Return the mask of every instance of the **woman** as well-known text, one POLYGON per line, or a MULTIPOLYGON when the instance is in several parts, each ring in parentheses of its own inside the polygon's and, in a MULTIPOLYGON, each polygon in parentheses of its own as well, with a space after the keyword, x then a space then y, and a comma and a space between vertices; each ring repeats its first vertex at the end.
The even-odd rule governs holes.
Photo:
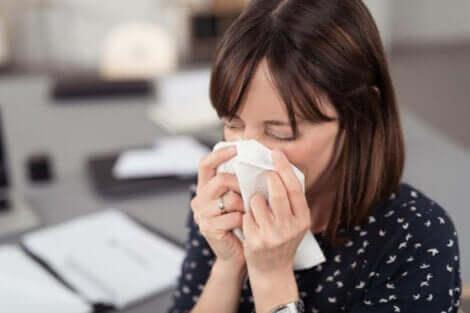
POLYGON ((360 0, 253 0, 226 33, 219 44, 213 66, 210 94, 213 106, 224 123, 224 140, 255 139, 272 150, 276 170, 266 174, 272 206, 259 194, 250 199, 251 211, 245 214, 236 177, 230 174, 215 174, 219 165, 237 154, 235 150, 228 148, 213 151, 201 161, 196 191, 191 202, 192 211, 188 219, 189 236, 186 256, 170 312, 254 312, 258 313, 279 312, 456 312, 461 301, 458 241, 452 221, 440 206, 414 187, 401 181, 404 159, 403 139, 395 96, 378 30, 368 10, 360 0), (311 269, 293 270, 293 260, 300 241, 309 229, 314 233, 327 261, 311 269), (305 175, 306 193, 302 191, 288 163, 298 167, 305 175), (232 232, 233 228, 242 228, 245 238, 242 244, 232 232))

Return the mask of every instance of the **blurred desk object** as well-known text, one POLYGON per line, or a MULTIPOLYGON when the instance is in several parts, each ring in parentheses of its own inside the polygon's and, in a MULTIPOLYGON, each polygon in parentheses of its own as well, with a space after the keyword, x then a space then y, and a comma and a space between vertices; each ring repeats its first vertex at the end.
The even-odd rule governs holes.
POLYGON ((137 179, 119 179, 113 176, 113 168, 118 158, 118 153, 112 153, 112 154, 96 157, 94 157, 88 160, 88 169, 94 185, 95 190, 103 197, 126 198, 134 197, 153 193, 157 190, 161 192, 169 188, 171 190, 178 186, 184 189, 185 186, 188 186, 188 183, 195 182, 195 179, 191 178, 185 179, 180 179, 173 176, 153 178, 137 179))
POLYGON ((110 97, 154 96, 155 83, 151 80, 139 79, 131 79, 109 80, 91 76, 86 77, 81 76, 79 77, 57 77, 52 88, 51 93, 52 97, 58 100, 73 100, 87 98, 110 97))
POLYGON ((125 23, 118 26, 110 32, 105 41, 103 50, 103 54, 100 62, 99 71, 102 76, 111 79, 147 79, 153 77, 160 77, 176 70, 178 62, 177 56, 178 54, 175 41, 171 34, 163 28, 157 25, 150 23, 125 23))
MULTIPOLYGON (((26 234, 23 238, 22 242, 29 254, 34 255, 36 259, 42 262, 65 283, 72 288, 78 300, 84 300, 92 306, 103 305, 109 308, 126 309, 152 296, 160 294, 165 290, 172 289, 179 274, 184 256, 184 250, 179 244, 158 235, 137 223, 125 213, 114 209, 109 209, 97 213, 84 216, 26 234)), ((62 306, 62 311, 57 313, 69 312, 62 306)), ((42 313, 50 313, 46 309, 42 313)), ((31 311, 19 310, 26 313, 31 311)), ((20 287, 17 292, 22 292, 20 287)))
POLYGON ((221 123, 214 109, 212 108, 209 96, 210 71, 207 69, 201 69, 172 74, 159 81, 160 90, 158 101, 149 107, 148 113, 150 119, 167 132, 173 134, 193 133, 199 129, 209 129, 215 127, 221 123))
MULTIPOLYGON (((3 110, 5 125, 5 137, 9 153, 10 166, 15 184, 35 209, 43 226, 52 225, 79 216, 112 207, 123 211, 140 221, 183 243, 186 238, 185 224, 189 210, 189 183, 173 186, 169 185, 163 190, 155 190, 154 194, 126 199, 104 198, 93 190, 86 166, 86 160, 93 155, 104 155, 111 152, 121 151, 129 147, 144 146, 167 134, 148 119, 147 112, 148 106, 156 100, 142 99, 95 99, 77 100, 77 105, 69 106, 55 105, 49 97, 50 80, 42 75, 34 77, 0 77, 0 101, 3 110), (30 184, 25 174, 25 159, 39 151, 45 151, 54 158, 56 177, 53 182, 46 184, 30 184)), ((137 313, 162 313, 166 311, 171 302, 171 292, 150 299, 122 312, 137 313)), ((219 138, 220 130, 196 133, 197 138, 219 138)), ((0 244, 17 243, 20 235, 0 237, 0 244)))
POLYGON ((35 213, 29 205, 18 192, 17 188, 12 182, 10 174, 10 161, 8 157, 8 150, 4 137, 4 121, 3 114, 0 114, 0 236, 7 234, 19 232, 38 226, 39 222, 35 213))
POLYGON ((173 188, 179 185, 183 187, 192 182, 196 182, 200 159, 210 152, 211 147, 206 146, 189 136, 171 136, 159 138, 151 147, 140 147, 105 156, 89 158, 88 166, 95 188, 101 195, 115 197, 126 197, 149 193, 154 193, 156 189, 161 192, 169 187, 173 188))
POLYGON ((10 60, 10 54, 7 36, 6 37, 6 32, 4 20, 4 17, 0 11, 0 70, 7 67, 8 64, 10 60))

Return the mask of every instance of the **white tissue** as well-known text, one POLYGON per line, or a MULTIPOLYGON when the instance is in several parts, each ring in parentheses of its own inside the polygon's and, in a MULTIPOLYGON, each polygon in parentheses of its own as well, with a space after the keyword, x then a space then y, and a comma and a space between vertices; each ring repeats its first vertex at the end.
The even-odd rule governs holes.
MULTIPOLYGON (((264 177, 264 172, 268 170, 275 170, 271 154, 271 150, 264 146, 256 140, 241 140, 230 142, 220 142, 215 145, 213 151, 231 145, 237 146, 237 155, 233 158, 221 164, 217 169, 217 173, 222 172, 235 174, 239 182, 241 194, 245 210, 250 210, 249 200, 256 193, 261 193, 270 203, 267 185, 266 181, 264 177)), ((311 231, 308 231, 298 247, 294 262, 294 270, 300 270, 313 267, 325 261, 324 255, 311 231)), ((305 178, 303 173, 292 164, 291 165, 305 192, 305 178)), ((240 240, 244 240, 242 230, 238 228, 233 231, 240 240)))

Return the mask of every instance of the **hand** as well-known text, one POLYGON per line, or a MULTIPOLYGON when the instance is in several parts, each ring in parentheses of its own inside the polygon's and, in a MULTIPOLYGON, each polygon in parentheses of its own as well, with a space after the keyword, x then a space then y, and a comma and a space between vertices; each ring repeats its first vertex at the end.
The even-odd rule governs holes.
POLYGON ((213 250, 218 260, 225 263, 243 266, 245 262, 242 245, 239 239, 232 233, 232 229, 242 227, 242 218, 244 211, 243 203, 240 194, 240 189, 238 181, 235 175, 226 173, 216 173, 218 166, 236 155, 236 146, 230 146, 213 151, 201 160, 198 172, 198 182, 196 195, 191 202, 191 206, 194 216, 195 223, 199 226, 199 230, 213 250), (218 201, 222 196, 226 213, 224 215, 219 208, 218 201))
POLYGON ((271 207, 260 193, 255 195, 250 200, 251 211, 243 215, 244 252, 251 279, 252 273, 257 276, 279 276, 293 271, 294 260, 297 249, 305 234, 311 228, 310 210, 303 189, 290 164, 287 159, 281 151, 273 151, 273 160, 276 171, 267 171, 266 175, 271 207))

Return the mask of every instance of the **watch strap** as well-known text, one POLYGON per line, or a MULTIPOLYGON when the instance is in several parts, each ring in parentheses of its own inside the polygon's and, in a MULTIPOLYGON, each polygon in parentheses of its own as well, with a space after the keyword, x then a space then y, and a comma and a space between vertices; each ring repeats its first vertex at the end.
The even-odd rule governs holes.
POLYGON ((297 299, 299 300, 278 306, 273 310, 269 312, 271 313, 304 313, 304 304, 301 298, 297 299))

